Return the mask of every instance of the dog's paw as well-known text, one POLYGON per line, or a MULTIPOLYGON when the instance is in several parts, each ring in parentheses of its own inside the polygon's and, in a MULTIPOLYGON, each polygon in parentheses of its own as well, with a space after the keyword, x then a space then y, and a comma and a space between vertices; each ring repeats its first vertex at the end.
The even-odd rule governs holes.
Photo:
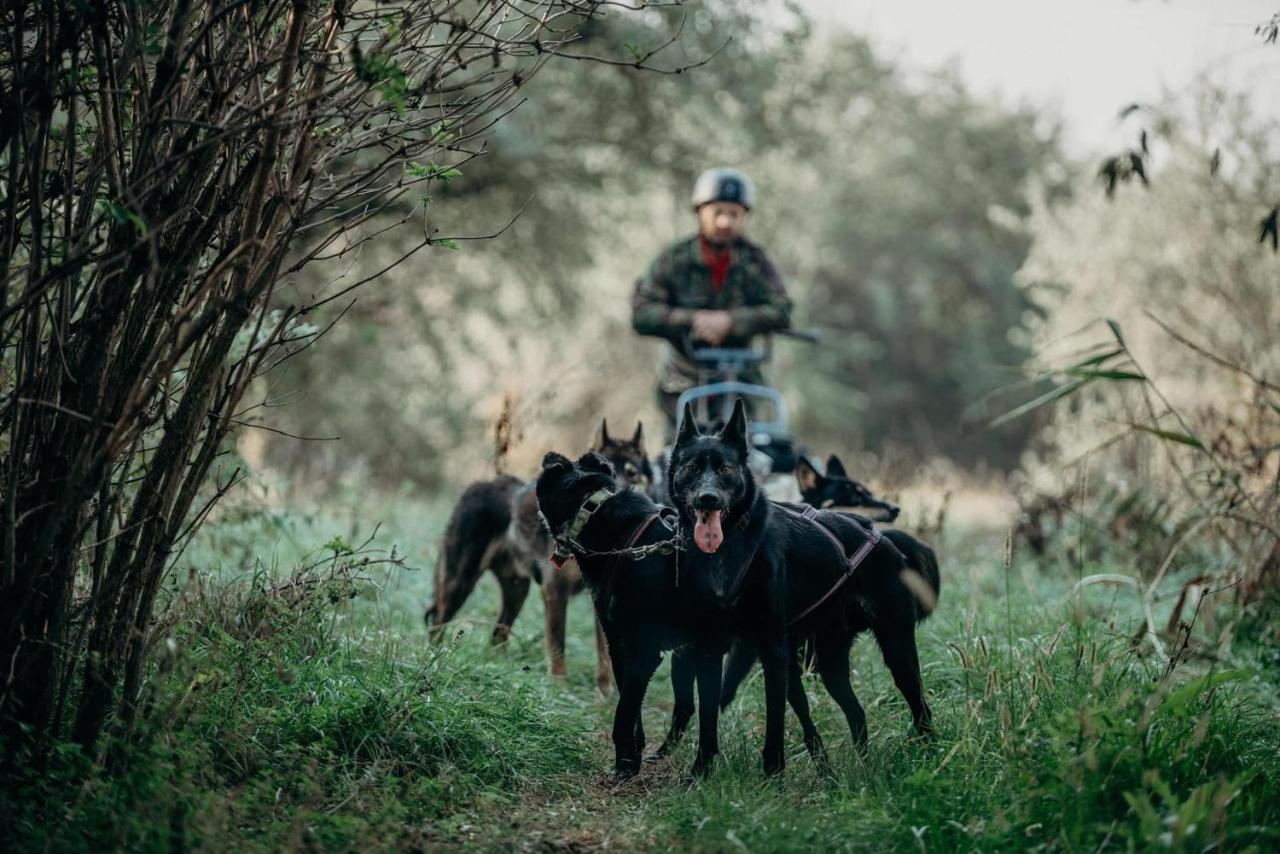
POLYGON ((710 774, 714 767, 714 756, 706 758, 700 757, 696 759, 690 771, 690 776, 695 779, 700 779, 704 778, 710 774))
POLYGON ((606 786, 613 787, 621 785, 637 777, 640 769, 638 764, 633 766, 629 763, 625 765, 617 765, 602 775, 601 783, 606 786))
POLYGON ((805 745, 806 749, 812 761, 818 764, 830 764, 829 756, 825 745, 819 736, 816 736, 811 739, 805 739, 805 745))
POLYGON ((662 743, 653 753, 646 757, 644 761, 654 763, 662 761, 668 758, 674 751, 679 743, 679 739, 674 740, 668 736, 662 743))
POLYGON ((767 777, 775 777, 779 775, 783 772, 785 765, 785 757, 783 751, 779 749, 775 751, 767 750, 762 752, 762 765, 764 773, 767 777))

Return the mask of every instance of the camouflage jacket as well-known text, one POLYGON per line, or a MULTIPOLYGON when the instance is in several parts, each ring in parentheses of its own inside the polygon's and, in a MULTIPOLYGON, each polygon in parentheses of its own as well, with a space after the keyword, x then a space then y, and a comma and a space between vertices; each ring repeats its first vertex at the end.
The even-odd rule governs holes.
POLYGON ((659 368, 661 387, 665 392, 680 392, 694 384, 695 367, 683 352, 686 337, 691 328, 693 313, 698 310, 727 310, 732 318, 732 329, 721 347, 747 347, 753 335, 789 328, 791 305, 775 268, 762 247, 739 236, 730 247, 731 260, 725 281, 718 292, 712 288, 710 272, 696 236, 674 242, 660 253, 636 284, 632 302, 632 325, 638 334, 662 337, 668 341, 659 368))

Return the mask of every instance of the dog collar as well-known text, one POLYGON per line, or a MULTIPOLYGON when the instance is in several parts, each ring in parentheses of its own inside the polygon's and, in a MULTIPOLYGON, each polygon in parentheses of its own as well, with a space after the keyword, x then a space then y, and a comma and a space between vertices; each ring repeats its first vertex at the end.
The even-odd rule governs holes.
POLYGON ((556 537, 556 548, 550 558, 553 564, 559 569, 572 555, 572 548, 578 545, 577 538, 585 528, 592 515, 615 493, 607 487, 603 487, 587 497, 562 534, 556 537))

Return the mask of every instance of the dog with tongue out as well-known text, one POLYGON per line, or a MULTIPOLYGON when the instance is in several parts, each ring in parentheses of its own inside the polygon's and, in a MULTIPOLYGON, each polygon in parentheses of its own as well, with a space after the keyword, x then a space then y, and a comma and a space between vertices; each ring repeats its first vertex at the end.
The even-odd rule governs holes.
MULTIPOLYGON (((757 488, 747 464, 749 453, 747 417, 740 398, 727 424, 717 433, 701 435, 690 406, 683 413, 667 472, 668 497, 680 514, 680 530, 691 533, 692 547, 681 553, 679 570, 682 593, 701 615, 704 648, 740 637, 760 651, 765 678, 766 730, 763 764, 767 774, 783 770, 783 721, 789 662, 786 616, 789 609, 787 582, 788 537, 771 518, 771 505, 757 488)), ((700 704, 700 758, 704 763, 717 748, 713 734, 709 745, 701 738, 701 731, 710 724, 714 733, 715 707, 719 698, 720 666, 699 670, 698 693, 710 701, 700 704)))
POLYGON ((747 464, 749 452, 745 409, 740 398, 728 423, 719 433, 704 436, 699 433, 691 408, 687 406, 680 423, 668 473, 668 494, 692 523, 693 543, 702 554, 717 555, 726 540, 726 520, 745 530, 752 509, 767 509, 766 503, 758 492, 747 464))

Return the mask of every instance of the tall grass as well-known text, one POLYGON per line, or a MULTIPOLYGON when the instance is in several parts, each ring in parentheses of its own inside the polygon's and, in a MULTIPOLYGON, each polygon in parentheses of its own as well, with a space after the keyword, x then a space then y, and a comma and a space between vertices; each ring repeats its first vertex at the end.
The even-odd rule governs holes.
MULTIPOLYGON (((594 693, 592 628, 586 599, 571 603, 567 684, 544 675, 540 601, 532 595, 505 650, 487 645, 497 587, 484 580, 444 645, 429 646, 419 615, 431 589, 429 567, 443 514, 402 497, 386 506, 359 504, 353 514, 255 514, 225 519, 184 559, 200 571, 179 578, 144 720, 109 773, 87 769, 72 748, 6 786, 7 824, 16 849, 413 849, 462 846, 726 850, 898 850, 1274 848, 1280 841, 1280 739, 1273 649, 1238 643, 1230 661, 1192 660, 1173 669, 1131 638, 1142 617, 1128 599, 1094 588, 1074 596, 1073 581, 1016 555, 1005 563, 1000 533, 949 543, 943 554, 944 594, 939 610, 919 631, 925 682, 936 715, 937 737, 923 742, 910 737, 909 715, 871 640, 854 647, 855 688, 867 710, 872 739, 864 754, 852 749, 842 716, 811 676, 805 682, 833 761, 828 771, 811 764, 792 725, 784 778, 766 782, 760 772, 764 693, 756 672, 722 720, 723 760, 708 779, 689 782, 694 740, 623 787, 605 785, 611 705, 594 693), (376 517, 386 522, 362 550, 376 517)), ((665 666, 649 691, 644 724, 656 744, 671 705, 665 666)))

